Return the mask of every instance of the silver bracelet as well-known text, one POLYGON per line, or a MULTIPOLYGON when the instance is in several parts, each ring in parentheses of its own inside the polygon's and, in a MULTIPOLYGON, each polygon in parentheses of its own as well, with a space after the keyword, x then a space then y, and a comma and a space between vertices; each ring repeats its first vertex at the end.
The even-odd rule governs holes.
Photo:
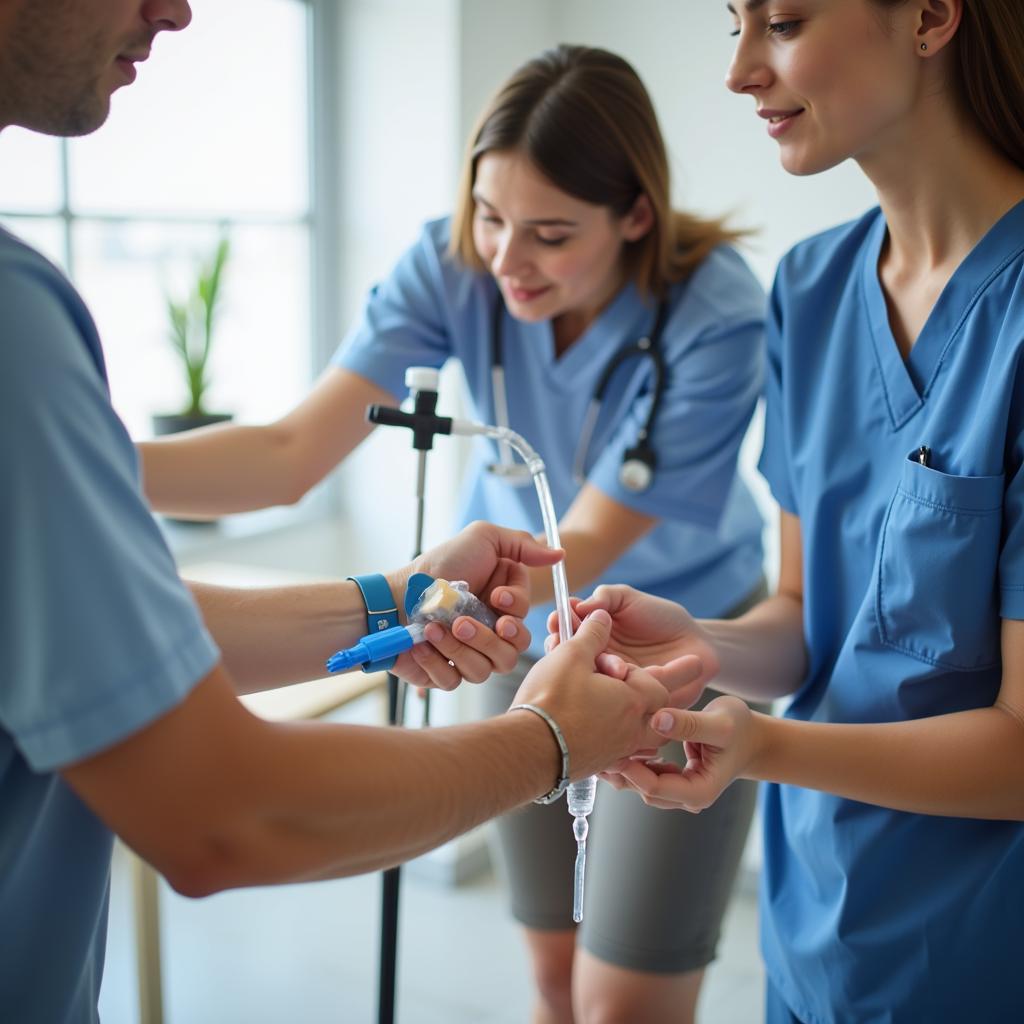
POLYGON ((560 798, 570 784, 570 771, 569 750, 562 731, 552 716, 542 708, 533 704, 525 703, 511 706, 508 711, 522 709, 530 711, 537 715, 545 721, 553 734, 558 745, 561 755, 561 769, 560 776, 554 788, 549 792, 532 802, 543 805, 551 804, 560 798))

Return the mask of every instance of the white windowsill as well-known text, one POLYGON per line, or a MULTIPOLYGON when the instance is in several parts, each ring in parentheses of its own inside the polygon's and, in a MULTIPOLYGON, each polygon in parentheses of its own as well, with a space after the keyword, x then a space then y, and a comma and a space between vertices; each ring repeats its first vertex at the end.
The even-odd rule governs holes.
POLYGON ((190 522, 175 520, 159 515, 155 517, 172 552, 178 561, 193 561, 215 557, 239 542, 272 535, 299 526, 308 526, 327 518, 326 502, 318 501, 296 507, 278 507, 227 516, 214 521, 204 522, 200 521, 190 522))

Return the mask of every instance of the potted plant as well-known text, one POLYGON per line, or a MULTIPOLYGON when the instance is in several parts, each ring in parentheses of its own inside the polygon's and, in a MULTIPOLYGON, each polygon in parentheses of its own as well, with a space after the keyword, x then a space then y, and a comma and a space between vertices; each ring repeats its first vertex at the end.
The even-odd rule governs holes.
POLYGON ((168 337, 184 371, 188 404, 182 412, 173 414, 154 414, 153 419, 154 434, 169 434, 232 419, 230 414, 210 412, 204 404, 210 383, 208 368, 221 296, 224 271, 229 257, 230 245, 225 237, 218 244, 211 258, 200 266, 195 284, 190 293, 182 301, 169 296, 166 301, 169 323, 168 337))

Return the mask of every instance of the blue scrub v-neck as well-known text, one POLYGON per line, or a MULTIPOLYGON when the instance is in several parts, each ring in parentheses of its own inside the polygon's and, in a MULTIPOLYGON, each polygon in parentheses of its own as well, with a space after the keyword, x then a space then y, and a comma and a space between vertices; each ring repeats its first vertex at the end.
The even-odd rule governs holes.
POLYGON ((1024 250, 1024 201, 1009 210, 980 240, 959 265, 942 291, 905 360, 892 331, 886 299, 879 276, 879 260, 888 231, 884 217, 879 216, 866 241, 861 269, 861 283, 875 355, 893 428, 899 430, 922 408, 951 346, 955 345, 971 309, 990 281, 1024 250))
POLYGON ((562 393, 573 391, 580 386, 580 380, 591 375, 596 364, 603 368, 622 345, 635 341, 651 326, 656 312, 653 303, 645 303, 632 283, 622 289, 560 357, 556 356, 556 348, 552 322, 547 320, 540 324, 526 325, 507 319, 506 328, 518 323, 543 343, 543 350, 554 386, 562 393))

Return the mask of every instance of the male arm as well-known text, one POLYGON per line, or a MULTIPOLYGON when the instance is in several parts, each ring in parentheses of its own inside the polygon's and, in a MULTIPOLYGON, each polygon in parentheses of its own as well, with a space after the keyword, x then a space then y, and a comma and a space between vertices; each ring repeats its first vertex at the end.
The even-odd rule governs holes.
MULTIPOLYGON (((509 671, 531 640, 522 620, 529 607, 528 566, 549 566, 562 556, 526 534, 479 522, 470 525, 452 539, 428 551, 412 564, 385 574, 396 608, 402 608, 406 581, 417 570, 439 578, 465 580, 476 594, 499 614, 493 630, 465 616, 455 620, 448 629, 435 622, 426 627, 426 643, 399 657, 393 671, 413 684, 451 689, 464 679, 480 683, 494 672, 509 671)), ((365 604, 356 583, 348 581, 289 587, 243 590, 192 583, 191 588, 240 693, 324 676, 326 658, 335 651, 350 646, 368 632, 365 604)))
MULTIPOLYGON (((232 887, 333 877, 381 868, 414 856, 491 817, 548 791, 560 774, 561 754, 547 723, 531 712, 512 712, 485 722, 424 731, 313 723, 275 724, 253 717, 238 703, 228 674, 219 666, 197 685, 181 705, 112 747, 61 771, 86 804, 184 894, 197 896, 232 887)), ((649 714, 666 697, 663 688, 643 671, 615 665, 616 678, 597 671, 610 622, 601 612, 583 625, 577 637, 535 668, 515 700, 541 705, 560 724, 568 744, 572 778, 584 777, 655 741, 648 726, 649 714)))
MULTIPOLYGON (((5 565, 0 640, 8 686, 0 688, 0 720, 33 771, 59 772, 93 811, 188 893, 208 892, 228 886, 344 874, 404 858, 551 787, 558 774, 559 750, 545 723, 524 712, 479 727, 463 742, 465 727, 423 736, 322 724, 287 725, 264 723, 244 710, 139 494, 131 442, 108 404, 94 329, 77 297, 49 271, 32 264, 24 277, 6 281, 21 307, 0 354, 0 417, 20 441, 1 456, 9 487, 0 503, 0 535, 5 565)), ((645 692, 593 670, 607 635, 605 631, 544 671, 554 677, 528 693, 562 720, 577 776, 592 772, 606 760, 651 742, 645 724, 664 693, 650 678, 645 692)), ((444 564, 457 571, 474 560, 474 550, 456 544, 444 553, 444 564)), ((428 557, 415 568, 432 568, 428 557)))
POLYGON ((197 685, 181 704, 133 737, 62 772, 67 781, 102 820, 182 892, 196 897, 226 888, 347 875, 394 864, 437 845, 491 816, 542 793, 557 777, 556 749, 542 722, 530 722, 525 714, 476 727, 415 731, 317 723, 273 724, 252 716, 238 701, 229 675, 220 666, 197 685))

